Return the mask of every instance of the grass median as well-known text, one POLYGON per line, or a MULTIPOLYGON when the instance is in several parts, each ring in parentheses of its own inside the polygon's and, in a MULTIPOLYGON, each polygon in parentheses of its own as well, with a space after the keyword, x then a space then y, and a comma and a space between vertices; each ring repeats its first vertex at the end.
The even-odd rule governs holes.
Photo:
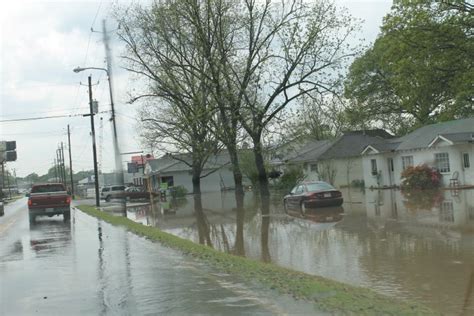
POLYGON ((238 275, 248 281, 254 282, 256 281, 264 286, 284 294, 288 294, 298 299, 314 302, 318 309, 337 314, 378 315, 435 315, 436 313, 420 304, 401 301, 378 294, 368 289, 356 287, 320 277, 299 272, 281 267, 275 265, 225 253, 216 250, 170 234, 153 227, 143 225, 126 218, 117 216, 98 210, 94 207, 81 205, 77 207, 82 211, 117 226, 123 226, 133 233, 146 237, 151 240, 157 241, 166 246, 180 251, 204 261, 214 268, 224 272, 238 275))

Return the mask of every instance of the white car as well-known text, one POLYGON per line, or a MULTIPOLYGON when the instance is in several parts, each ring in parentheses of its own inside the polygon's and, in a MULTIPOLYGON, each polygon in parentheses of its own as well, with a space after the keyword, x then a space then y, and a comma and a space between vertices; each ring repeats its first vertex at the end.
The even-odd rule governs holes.
POLYGON ((125 186, 121 185, 116 185, 112 186, 106 186, 102 188, 100 193, 101 199, 108 201, 111 199, 113 193, 114 194, 119 193, 123 193, 125 190, 125 186))

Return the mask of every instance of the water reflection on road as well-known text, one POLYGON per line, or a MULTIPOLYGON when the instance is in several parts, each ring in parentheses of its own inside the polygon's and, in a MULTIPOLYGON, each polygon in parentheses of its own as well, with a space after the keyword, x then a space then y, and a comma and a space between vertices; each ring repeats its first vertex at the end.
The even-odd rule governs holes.
POLYGON ((173 234, 223 251, 276 264, 312 274, 319 275, 360 286, 364 286, 395 297, 420 301, 440 312, 451 314, 474 314, 474 304, 473 273, 474 269, 474 190, 402 193, 398 190, 367 191, 348 190, 343 191, 345 202, 342 207, 311 211, 303 216, 299 210, 290 210, 286 215, 279 195, 272 195, 269 214, 263 213, 257 199, 249 192, 244 196, 244 208, 238 208, 233 192, 204 194, 199 199, 191 196, 184 200, 156 203, 151 207, 145 204, 128 207, 128 217, 144 224, 154 226, 173 234))

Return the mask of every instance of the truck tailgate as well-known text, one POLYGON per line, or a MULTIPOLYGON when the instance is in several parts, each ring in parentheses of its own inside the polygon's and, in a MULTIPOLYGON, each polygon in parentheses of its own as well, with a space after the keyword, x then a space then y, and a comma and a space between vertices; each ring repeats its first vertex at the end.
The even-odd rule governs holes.
POLYGON ((40 193, 31 193, 30 197, 31 203, 30 208, 37 208, 58 207, 69 206, 67 199, 68 199, 68 195, 66 191, 62 192, 40 193))

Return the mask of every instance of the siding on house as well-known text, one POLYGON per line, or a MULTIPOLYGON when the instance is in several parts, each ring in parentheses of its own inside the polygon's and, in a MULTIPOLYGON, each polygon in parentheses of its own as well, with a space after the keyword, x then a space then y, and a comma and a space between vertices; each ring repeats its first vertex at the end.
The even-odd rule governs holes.
MULTIPOLYGON (((151 188, 150 189, 155 192, 159 191, 161 179, 168 177, 173 177, 173 186, 183 186, 189 193, 193 193, 192 176, 192 171, 188 164, 184 163, 182 159, 190 160, 189 156, 181 155, 179 160, 174 159, 171 155, 164 155, 163 157, 147 161, 145 168, 145 175, 148 177, 151 188)), ((229 155, 226 153, 222 153, 210 157, 204 166, 201 176, 201 192, 214 192, 234 188, 234 180, 231 168, 229 155)), ((245 184, 245 179, 243 179, 245 184)))
POLYGON ((384 143, 370 144, 362 151, 363 161, 362 165, 364 172, 364 180, 367 187, 399 186, 401 183, 401 174, 403 170, 403 157, 413 157, 405 161, 412 161, 414 165, 426 164, 432 167, 437 167, 434 155, 446 153, 449 158, 449 171, 441 172, 442 176, 442 186, 449 186, 450 180, 456 171, 458 174, 459 185, 474 185, 474 167, 471 166, 474 159, 474 118, 465 119, 434 124, 422 127, 400 138, 388 140, 384 143), (371 170, 371 160, 375 159, 379 173, 376 175, 372 175, 371 170), (464 167, 463 160, 463 154, 466 154, 469 159, 470 167, 464 167), (391 170, 389 163, 389 159, 393 159, 393 171, 390 175, 391 170))

